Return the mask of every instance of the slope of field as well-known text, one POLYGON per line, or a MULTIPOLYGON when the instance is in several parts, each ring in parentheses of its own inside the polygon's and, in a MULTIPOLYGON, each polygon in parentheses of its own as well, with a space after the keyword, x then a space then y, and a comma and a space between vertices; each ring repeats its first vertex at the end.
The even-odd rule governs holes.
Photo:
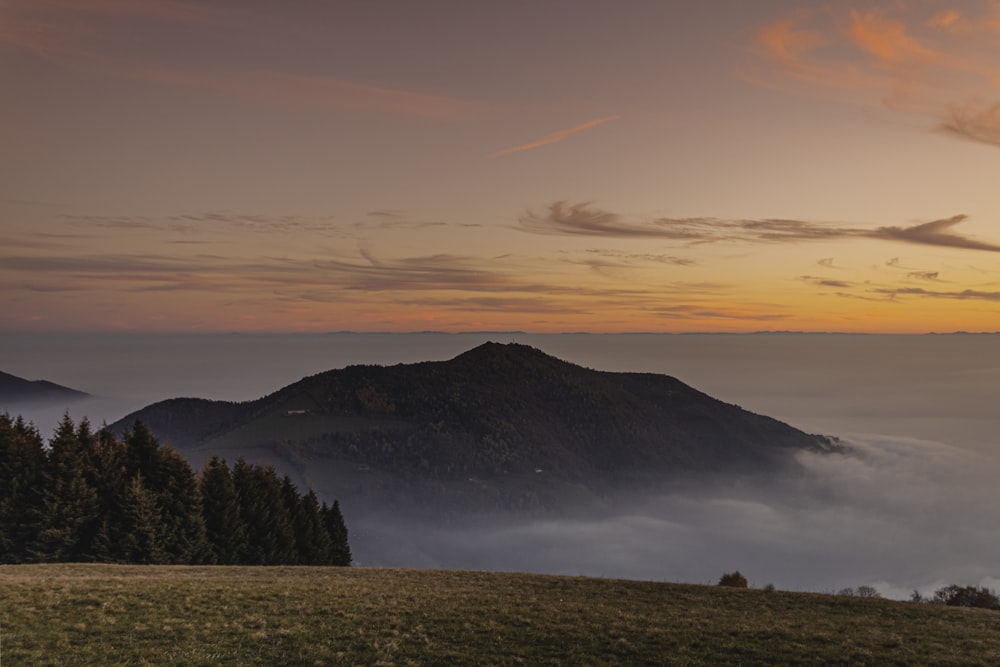
POLYGON ((180 665, 313 665, 504 664, 559 665, 612 664, 655 665, 820 665, 888 664, 901 665, 1000 665, 1000 612, 848 597, 631 581, 480 572, 295 567, 263 568, 73 565, 0 566, 0 664, 65 665, 175 664, 180 665))

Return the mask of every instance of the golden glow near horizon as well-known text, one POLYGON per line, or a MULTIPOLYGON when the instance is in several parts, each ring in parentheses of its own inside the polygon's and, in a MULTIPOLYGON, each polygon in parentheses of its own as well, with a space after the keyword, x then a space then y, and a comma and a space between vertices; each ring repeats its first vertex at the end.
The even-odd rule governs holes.
POLYGON ((0 105, 0 331, 329 331, 333 330, 722 331, 774 330, 896 332, 1000 330, 1000 204, 1000 5, 992 2, 848 2, 818 7, 806 2, 698 3, 639 0, 587 7, 557 1, 530 6, 445 1, 428 10, 400 0, 345 4, 162 0, 9 0, 0 7, 0 71, 6 90, 0 105))

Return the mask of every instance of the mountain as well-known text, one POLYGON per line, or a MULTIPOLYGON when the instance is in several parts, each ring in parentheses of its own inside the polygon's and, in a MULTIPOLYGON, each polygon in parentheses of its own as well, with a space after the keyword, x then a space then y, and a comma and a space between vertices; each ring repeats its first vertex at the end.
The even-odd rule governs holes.
POLYGON ((838 445, 826 437, 807 434, 779 421, 726 404, 665 375, 597 371, 568 363, 526 345, 486 343, 447 361, 384 366, 358 365, 313 375, 257 400, 240 403, 181 398, 155 403, 111 425, 119 432, 138 420, 198 465, 211 454, 261 460, 293 472, 297 480, 320 491, 369 503, 403 506, 418 501, 509 509, 546 507, 570 502, 577 496, 593 498, 607 494, 616 484, 658 480, 670 475, 772 469, 790 461, 792 451, 828 450, 838 445))
POLYGON ((47 381, 41 380, 31 381, 0 371, 0 406, 9 405, 14 405, 31 402, 38 403, 53 403, 61 401, 73 401, 88 398, 88 394, 47 381))

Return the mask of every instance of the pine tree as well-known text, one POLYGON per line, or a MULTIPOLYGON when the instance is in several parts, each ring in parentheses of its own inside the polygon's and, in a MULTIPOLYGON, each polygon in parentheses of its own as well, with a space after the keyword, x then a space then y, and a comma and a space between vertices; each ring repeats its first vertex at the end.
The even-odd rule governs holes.
POLYGON ((40 561, 65 561, 84 560, 87 537, 92 535, 100 518, 99 503, 96 490, 88 483, 87 461, 72 420, 66 415, 60 423, 53 438, 50 442, 41 477, 41 496, 38 508, 39 529, 34 542, 29 548, 30 553, 40 561))
POLYGON ((94 468, 100 471, 96 486, 100 503, 100 519, 90 545, 90 553, 94 560, 102 562, 115 562, 128 561, 125 549, 125 541, 129 531, 128 520, 125 513, 126 495, 130 484, 126 469, 126 448, 124 442, 117 439, 114 433, 105 425, 97 433, 95 446, 92 451, 94 462, 94 468))
POLYGON ((339 502, 335 499, 333 505, 329 508, 324 501, 321 510, 324 525, 331 539, 331 552, 329 564, 337 566, 351 566, 352 558, 348 540, 348 530, 339 506, 339 502))
POLYGON ((124 541, 124 552, 127 562, 145 564, 158 564, 166 561, 166 555, 163 551, 159 527, 160 513, 153 494, 146 488, 141 473, 137 473, 130 479, 125 496, 124 512, 127 530, 124 541))
POLYGON ((240 502, 240 513, 247 528, 247 547, 244 557, 244 563, 254 565, 287 564, 295 550, 293 529, 283 501, 280 482, 273 467, 247 464, 241 457, 235 464, 233 470, 233 479, 240 502))
POLYGON ((216 563, 226 565, 241 563, 247 547, 247 529, 240 514, 240 505, 232 475, 225 461, 217 457, 212 457, 205 466, 200 477, 200 485, 203 513, 206 530, 206 538, 211 555, 210 560, 216 563))
POLYGON ((302 551, 305 546, 306 534, 304 510, 301 505, 301 498, 296 487, 289 476, 285 475, 281 481, 281 492, 282 502, 293 537, 293 547, 286 556, 285 564, 302 564, 302 551))
POLYGON ((177 453, 165 445, 159 451, 160 486, 151 490, 156 500, 159 511, 161 539, 167 562, 179 564, 203 563, 210 559, 210 551, 207 540, 205 523, 197 479, 187 462, 177 453))
POLYGON ((326 565, 331 563, 333 547, 333 542, 323 522, 323 517, 320 505, 315 493, 310 489, 305 495, 300 498, 299 522, 296 526, 296 541, 299 553, 299 563, 307 565, 326 565))
POLYGON ((35 509, 40 501, 38 494, 45 456, 43 441, 36 428, 26 424, 21 417, 14 419, 5 413, 0 415, 0 563, 19 563, 30 558, 28 548, 34 542, 38 527, 38 513, 35 509))

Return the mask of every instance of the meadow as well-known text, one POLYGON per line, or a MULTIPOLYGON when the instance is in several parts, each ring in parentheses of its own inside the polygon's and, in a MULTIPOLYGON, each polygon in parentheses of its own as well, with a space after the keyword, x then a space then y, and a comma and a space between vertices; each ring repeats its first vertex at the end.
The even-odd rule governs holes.
POLYGON ((570 665, 981 665, 1000 664, 1000 612, 834 595, 622 580, 488 572, 316 567, 135 566, 92 564, 0 565, 0 665, 433 665, 437 664, 570 665))

